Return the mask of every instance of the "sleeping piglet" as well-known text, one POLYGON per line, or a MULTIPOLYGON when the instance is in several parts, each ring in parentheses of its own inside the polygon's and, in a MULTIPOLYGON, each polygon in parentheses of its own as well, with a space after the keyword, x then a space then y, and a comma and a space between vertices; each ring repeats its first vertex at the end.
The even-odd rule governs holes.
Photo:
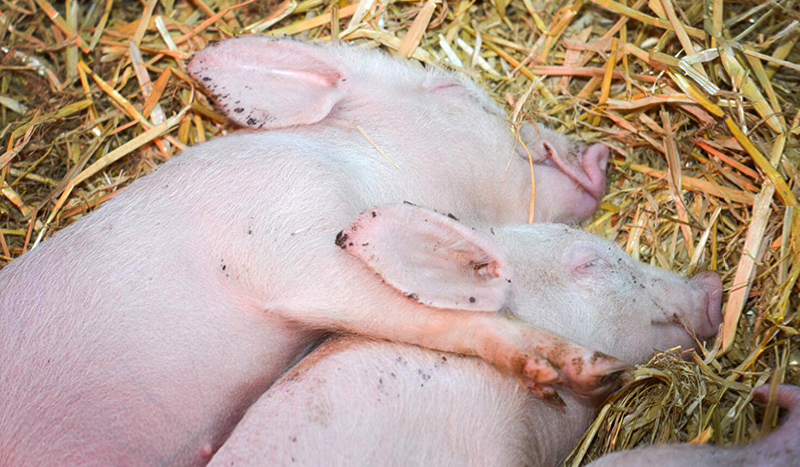
MULTIPOLYGON (((210 465, 299 465, 384 466, 401 465, 552 466, 567 455, 593 418, 594 404, 564 390, 564 408, 547 404, 521 388, 516 382, 478 359, 449 355, 407 345, 350 337, 323 344, 282 378, 253 405, 214 458, 210 465)), ((406 205, 378 207, 359 217, 345 233, 352 242, 346 249, 384 280, 386 287, 419 292, 419 301, 447 292, 464 280, 458 257, 476 254, 477 244, 492 252, 492 261, 503 265, 504 276, 514 283, 513 309, 518 318, 630 362, 645 363, 656 349, 691 348, 694 342, 687 329, 703 339, 714 335, 721 320, 721 283, 718 274, 706 271, 687 281, 676 274, 637 263, 614 244, 599 237, 561 225, 541 224, 473 231, 448 217, 406 205), (456 244, 460 255, 449 254, 456 244)))
POLYGON ((400 61, 380 53, 349 47, 313 46, 294 41, 248 36, 211 45, 193 59, 188 68, 193 77, 213 95, 220 109, 233 123, 250 130, 276 130, 308 136, 309 132, 329 145, 321 153, 336 161, 345 160, 359 170, 368 169, 369 180, 359 179, 359 189, 394 190, 393 181, 402 180, 405 184, 401 199, 382 196, 395 202, 406 200, 434 209, 456 212, 489 223, 518 223, 527 222, 532 187, 529 165, 532 161, 536 188, 535 220, 539 222, 577 222, 588 218, 595 212, 606 190, 606 169, 610 152, 600 143, 587 148, 542 125, 523 124, 518 132, 522 145, 510 134, 503 110, 485 92, 462 74, 447 74, 435 67, 424 70, 410 62, 400 61))
MULTIPOLYGON (((188 70, 213 93, 230 117, 255 130, 216 139, 190 149, 129 186, 106 205, 56 235, 0 271, 0 464, 197 464, 206 460, 222 443, 245 411, 324 331, 342 331, 481 357, 546 397, 555 398, 551 385, 561 383, 588 396, 608 389, 626 364, 511 318, 517 286, 508 275, 506 256, 525 253, 502 253, 482 235, 465 228, 456 242, 440 246, 460 261, 451 264, 463 281, 443 283, 441 275, 452 271, 430 271, 426 288, 387 288, 365 265, 342 249, 357 241, 340 233, 358 214, 372 206, 408 200, 477 221, 505 224, 527 222, 531 187, 529 156, 519 157, 502 112, 485 93, 463 78, 413 66, 374 52, 249 37, 218 43, 195 57, 188 70)), ((545 191, 537 197, 541 219, 578 220, 593 212, 603 191, 606 150, 593 145, 581 155, 558 153, 565 146, 529 135, 545 191)))

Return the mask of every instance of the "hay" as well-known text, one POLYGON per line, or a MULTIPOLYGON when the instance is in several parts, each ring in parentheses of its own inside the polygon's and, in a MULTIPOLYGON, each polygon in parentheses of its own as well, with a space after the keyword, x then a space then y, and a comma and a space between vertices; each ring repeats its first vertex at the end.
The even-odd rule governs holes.
POLYGON ((185 72, 186 60, 210 41, 242 34, 290 35, 314 41, 341 41, 386 49, 401 56, 463 70, 484 84, 511 111, 513 125, 531 118, 586 141, 599 139, 611 148, 610 192, 588 229, 615 240, 637 259, 687 275, 708 268, 724 276, 726 317, 722 337, 711 348, 685 361, 668 352, 636 371, 634 381, 611 398, 567 463, 579 465, 608 452, 651 442, 687 441, 727 445, 748 441, 775 422, 775 407, 768 406, 765 415, 750 403, 753 387, 770 382, 800 383, 798 323, 800 260, 800 216, 797 208, 800 156, 800 18, 798 0, 740 2, 656 0, 577 0, 563 5, 551 0, 439 1, 303 1, 161 0, 51 3, 46 0, 5 0, 0 6, 0 144, 0 267, 107 201, 120 189, 186 147, 227 132, 226 124, 204 95, 195 92, 185 72))

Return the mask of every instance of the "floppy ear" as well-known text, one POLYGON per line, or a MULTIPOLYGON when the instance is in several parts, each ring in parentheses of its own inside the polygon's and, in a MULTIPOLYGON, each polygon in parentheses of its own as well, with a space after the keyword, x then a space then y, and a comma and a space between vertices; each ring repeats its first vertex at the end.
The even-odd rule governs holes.
POLYGON ((194 56, 188 67, 190 75, 212 94, 225 115, 236 124, 255 129, 272 129, 316 123, 328 116, 331 110, 346 94, 340 86, 345 78, 333 55, 325 47, 309 45, 289 40, 276 40, 258 36, 246 36, 228 40, 211 45, 194 56))
POLYGON ((336 243, 363 262, 388 284, 411 299, 436 308, 478 311, 498 311, 505 306, 511 297, 510 269, 504 256, 490 237, 469 228, 450 217, 410 204, 382 206, 363 213, 345 230, 338 235, 336 243))

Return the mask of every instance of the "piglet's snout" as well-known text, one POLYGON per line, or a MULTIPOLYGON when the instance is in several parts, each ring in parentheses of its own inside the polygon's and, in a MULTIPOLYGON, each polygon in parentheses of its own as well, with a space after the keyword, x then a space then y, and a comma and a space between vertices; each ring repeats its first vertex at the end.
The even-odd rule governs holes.
POLYGON ((697 287, 705 293, 706 308, 705 316, 699 316, 697 320, 692 320, 695 332, 699 338, 708 339, 716 335, 719 326, 722 322, 722 315, 721 311, 723 288, 720 276, 716 273, 712 271, 706 271, 696 275, 689 281, 692 285, 697 287))
POLYGON ((599 204, 606 192, 606 174, 609 157, 609 151, 607 147, 601 144, 594 144, 585 151, 582 157, 582 166, 588 180, 583 187, 596 199, 599 204))

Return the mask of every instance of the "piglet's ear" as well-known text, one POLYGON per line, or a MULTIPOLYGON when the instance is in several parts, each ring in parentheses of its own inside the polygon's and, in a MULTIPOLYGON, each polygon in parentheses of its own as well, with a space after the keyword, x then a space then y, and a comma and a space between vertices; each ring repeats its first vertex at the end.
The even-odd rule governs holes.
POLYGON ((327 53, 325 47, 307 45, 289 40, 277 40, 256 36, 246 36, 213 44, 195 55, 188 67, 191 76, 210 92, 226 116, 237 124, 255 129, 272 129, 316 123, 328 116, 333 107, 345 94, 341 87, 343 74, 335 60, 335 55, 327 53))
POLYGON ((339 234, 335 243, 362 261, 388 284, 411 299, 435 308, 477 311, 498 311, 507 303, 511 295, 510 270, 504 257, 490 238, 467 227, 450 217, 408 204, 383 206, 363 213, 351 226, 339 234))

